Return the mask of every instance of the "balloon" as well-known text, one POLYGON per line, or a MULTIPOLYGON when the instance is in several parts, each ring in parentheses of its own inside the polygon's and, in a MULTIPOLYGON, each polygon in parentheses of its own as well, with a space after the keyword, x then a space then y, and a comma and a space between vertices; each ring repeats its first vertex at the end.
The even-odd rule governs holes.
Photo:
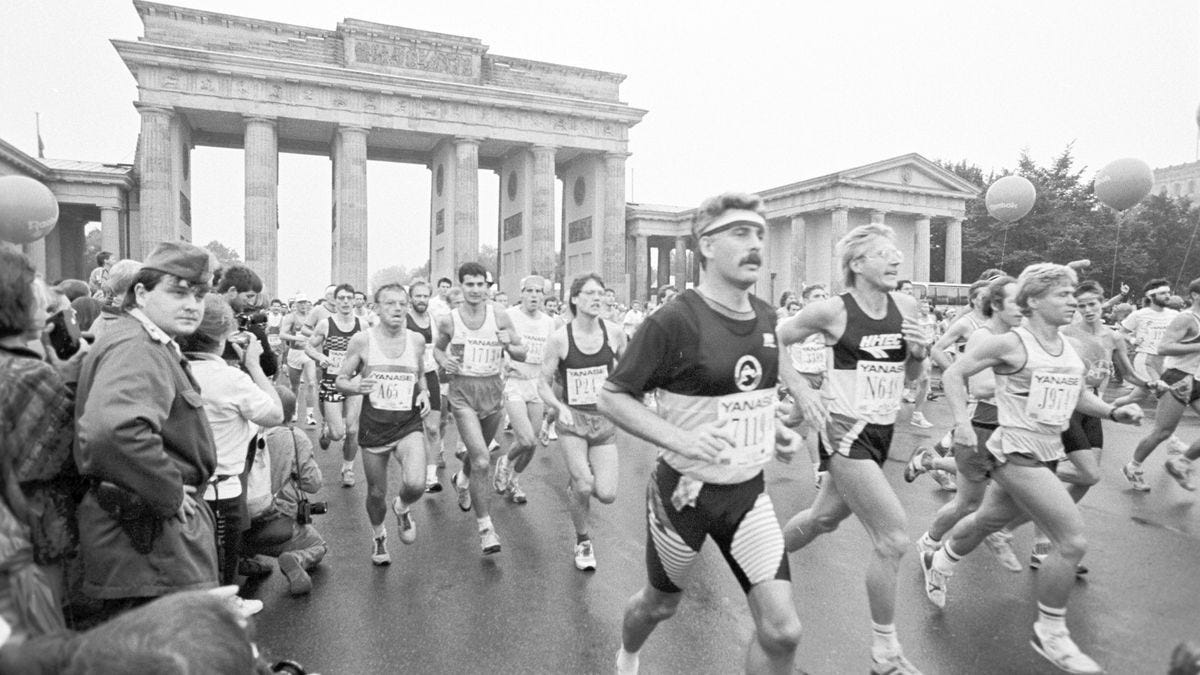
POLYGON ((992 184, 987 191, 985 199, 986 208, 991 216, 1003 222, 1012 223, 1027 215, 1033 207, 1036 196, 1035 188, 1029 180, 1021 176, 1011 175, 999 179, 992 184))
POLYGON ((0 177, 0 238, 18 244, 26 244, 37 240, 47 235, 56 225, 59 215, 58 203, 52 192, 43 184, 29 177, 17 175, 0 177))
POLYGON ((1122 158, 1109 163, 1098 172, 1094 181, 1094 191, 1098 200, 1115 210, 1123 211, 1135 205, 1150 193, 1153 183, 1153 173, 1149 166, 1143 161, 1133 158, 1122 158))

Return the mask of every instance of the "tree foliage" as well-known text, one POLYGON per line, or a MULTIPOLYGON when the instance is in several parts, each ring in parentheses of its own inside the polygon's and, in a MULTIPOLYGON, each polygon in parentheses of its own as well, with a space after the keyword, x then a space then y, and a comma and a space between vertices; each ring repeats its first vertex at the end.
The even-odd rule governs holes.
POLYGON ((212 240, 203 247, 209 250, 216 257, 221 266, 241 262, 240 254, 235 250, 216 240, 212 240))

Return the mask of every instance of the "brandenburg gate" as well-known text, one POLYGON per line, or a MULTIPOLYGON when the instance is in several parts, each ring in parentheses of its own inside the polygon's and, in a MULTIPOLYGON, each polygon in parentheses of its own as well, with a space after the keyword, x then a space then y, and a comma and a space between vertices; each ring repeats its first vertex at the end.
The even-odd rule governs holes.
POLYGON ((285 152, 328 155, 332 162, 332 279, 367 288, 367 159, 424 164, 431 178, 430 275, 453 277, 455 266, 478 255, 478 170, 499 172, 501 284, 512 288, 515 278, 532 271, 552 276, 561 262, 555 246, 555 179, 563 180, 562 271, 564 278, 595 269, 624 297, 628 291, 625 226, 625 169, 629 131, 646 113, 620 102, 619 87, 624 75, 491 54, 480 40, 348 19, 329 31, 137 0, 134 4, 145 28, 138 41, 112 41, 137 83, 141 125, 134 170, 138 181, 136 209, 131 209, 124 255, 141 258, 160 240, 191 239, 190 152, 195 145, 245 149, 245 259, 262 276, 270 297, 277 293, 278 153, 285 152))

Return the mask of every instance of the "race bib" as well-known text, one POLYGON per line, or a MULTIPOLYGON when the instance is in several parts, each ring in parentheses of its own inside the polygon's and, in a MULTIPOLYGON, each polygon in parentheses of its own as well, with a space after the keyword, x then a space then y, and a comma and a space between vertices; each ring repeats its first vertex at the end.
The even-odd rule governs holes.
POLYGON ((433 354, 434 350, 432 345, 426 344, 423 359, 423 369, 427 372, 435 371, 437 368, 437 364, 433 354))
POLYGON ((1156 323, 1152 324, 1146 323, 1142 347, 1149 353, 1157 354, 1158 345, 1166 331, 1168 323, 1156 323))
POLYGON ((1067 424, 1078 400, 1082 383, 1081 376, 1077 375, 1045 370, 1034 370, 1031 374, 1031 384, 1026 406, 1026 412, 1032 420, 1052 426, 1062 426, 1067 424))
POLYGON ((772 388, 722 396, 716 401, 718 419, 727 423, 725 428, 731 431, 735 439, 733 447, 721 453, 720 459, 734 466, 744 467, 762 465, 770 459, 775 445, 775 432, 776 388, 772 388))
POLYGON ((326 374, 331 375, 338 374, 346 354, 346 350, 341 350, 329 349, 326 355, 329 361, 329 365, 325 369, 326 374))
POLYGON ((268 344, 274 348, 280 346, 281 342, 280 336, 276 333, 269 333, 267 337, 268 337, 268 344))
POLYGON ((463 347, 462 373, 466 375, 477 376, 490 376, 498 373, 503 348, 499 342, 493 339, 487 339, 472 337, 466 337, 463 347))
POLYGON ((376 386, 369 396, 372 406, 378 410, 397 411, 412 411, 412 404, 413 394, 416 383, 416 375, 408 372, 384 371, 370 372, 370 377, 376 380, 376 386))
POLYGON ((522 341, 526 348, 526 355, 524 363, 534 365, 539 365, 543 363, 545 347, 547 340, 546 336, 534 335, 522 335, 522 341))
POLYGON ((826 348, 823 342, 812 342, 806 341, 802 343, 790 345, 789 349, 794 367, 799 373, 823 373, 826 368, 826 348))
POLYGON ((596 405, 598 401, 598 395, 601 388, 608 376, 608 369, 605 365, 586 368, 566 368, 567 404, 573 406, 596 405))
POLYGON ((865 416, 883 416, 892 415, 899 411, 905 378, 905 362, 890 362, 858 361, 856 370, 855 407, 857 412, 865 416))

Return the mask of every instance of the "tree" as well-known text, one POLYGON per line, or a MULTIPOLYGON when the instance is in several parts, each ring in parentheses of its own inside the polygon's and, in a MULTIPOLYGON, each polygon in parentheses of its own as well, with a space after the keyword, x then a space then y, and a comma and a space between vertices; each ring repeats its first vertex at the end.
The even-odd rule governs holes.
POLYGON ((410 282, 411 276, 408 270, 402 265, 393 265, 378 270, 371 275, 369 282, 369 288, 373 291, 380 288, 385 285, 395 283, 406 285, 410 282))
MULTIPOLYGON (((96 257, 103 249, 101 228, 96 228, 86 232, 85 237, 84 268, 90 272, 96 265, 96 257)), ((110 251, 115 257, 118 251, 110 251)))
POLYGON ((209 251, 215 256, 222 267, 226 266, 230 263, 237 263, 241 262, 240 254, 235 250, 214 239, 204 246, 209 251))
POLYGON ((498 269, 497 265, 498 261, 498 252, 496 247, 490 244, 480 244, 477 260, 483 267, 494 275, 496 275, 498 269))

